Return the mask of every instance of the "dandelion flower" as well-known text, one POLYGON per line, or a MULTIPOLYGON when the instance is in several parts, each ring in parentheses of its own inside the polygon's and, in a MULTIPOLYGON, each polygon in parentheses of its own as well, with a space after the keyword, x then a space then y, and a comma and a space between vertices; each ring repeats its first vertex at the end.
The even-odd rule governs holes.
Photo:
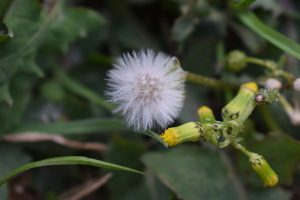
POLYGON ((175 57, 171 57, 163 53, 156 53, 151 50, 146 50, 144 51, 126 53, 122 56, 118 58, 112 69, 108 73, 108 88, 106 93, 110 100, 116 107, 115 111, 122 114, 125 118, 128 125, 138 131, 150 129, 154 127, 159 127, 164 128, 168 125, 173 122, 178 115, 183 105, 184 97, 184 87, 185 73, 180 66, 178 61, 175 57))

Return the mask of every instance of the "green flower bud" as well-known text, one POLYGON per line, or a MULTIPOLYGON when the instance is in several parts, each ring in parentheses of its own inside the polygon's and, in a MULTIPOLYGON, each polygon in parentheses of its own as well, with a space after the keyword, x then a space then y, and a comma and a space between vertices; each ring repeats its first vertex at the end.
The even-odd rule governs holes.
POLYGON ((209 107, 205 106, 201 106, 198 110, 199 121, 202 123, 214 123, 216 121, 214 115, 212 111, 209 107))
POLYGON ((222 110, 222 116, 224 120, 225 121, 229 121, 234 120, 239 123, 242 124, 249 116, 252 112, 256 105, 255 99, 255 95, 258 89, 258 87, 256 83, 252 82, 249 82, 242 85, 238 93, 222 110))
POLYGON ((276 173, 273 170, 265 159, 261 156, 255 153, 251 153, 249 159, 249 161, 253 169, 259 176, 263 182, 265 187, 266 186, 271 187, 276 185, 278 182, 278 177, 276 173))
POLYGON ((194 142, 200 140, 200 136, 201 134, 199 131, 199 124, 198 124, 195 122, 190 122, 188 123, 187 123, 177 127, 173 127, 169 128, 160 136, 166 144, 170 147, 175 146, 178 144, 185 142, 194 142))
POLYGON ((235 71, 239 71, 246 67, 247 63, 247 55, 241 51, 236 50, 231 52, 230 52, 227 57, 227 67, 231 70, 235 71))

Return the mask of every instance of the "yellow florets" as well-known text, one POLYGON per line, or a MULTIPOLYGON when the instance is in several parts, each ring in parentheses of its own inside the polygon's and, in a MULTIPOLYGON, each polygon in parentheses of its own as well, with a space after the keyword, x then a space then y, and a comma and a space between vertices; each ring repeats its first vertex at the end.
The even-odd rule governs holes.
POLYGON ((199 128, 196 122, 190 122, 188 123, 187 123, 177 127, 173 127, 169 128, 160 136, 166 144, 170 147, 171 147, 184 142, 194 142, 199 140, 200 136, 199 128))
POLYGON ((247 83, 246 83, 242 85, 241 84, 241 88, 245 88, 250 90, 254 92, 256 92, 258 89, 258 87, 256 83, 254 82, 249 82, 247 83))
POLYGON ((166 130, 165 131, 161 136, 160 136, 166 144, 170 147, 175 146, 177 143, 176 136, 176 132, 177 132, 174 128, 170 128, 166 130))

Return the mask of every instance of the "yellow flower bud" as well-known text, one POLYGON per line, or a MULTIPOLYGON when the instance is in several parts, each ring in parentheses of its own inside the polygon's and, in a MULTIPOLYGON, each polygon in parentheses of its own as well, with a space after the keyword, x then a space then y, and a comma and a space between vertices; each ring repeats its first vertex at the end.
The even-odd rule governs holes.
POLYGON ((212 111, 209 107, 205 106, 201 106, 198 110, 199 120, 202 123, 214 123, 216 121, 214 115, 212 111))
POLYGON ((190 122, 188 123, 187 123, 177 127, 173 127, 169 128, 160 136, 166 144, 170 147, 171 147, 184 142, 194 142, 199 140, 201 133, 199 132, 199 128, 197 123, 195 122, 190 122))
POLYGON ((237 121, 239 123, 243 123, 249 116, 252 112, 255 107, 256 103, 255 102, 255 93, 257 92, 258 88, 257 84, 253 82, 249 82, 242 85, 241 85, 240 89, 238 93, 222 110, 222 115, 223 119, 228 121, 233 120, 237 121))
POLYGON ((252 166, 252 167, 254 170, 259 176, 263 182, 264 184, 264 186, 270 187, 275 186, 278 182, 278 177, 276 173, 273 170, 265 159, 261 156, 255 153, 251 153, 250 158, 249 156, 249 161, 252 166))

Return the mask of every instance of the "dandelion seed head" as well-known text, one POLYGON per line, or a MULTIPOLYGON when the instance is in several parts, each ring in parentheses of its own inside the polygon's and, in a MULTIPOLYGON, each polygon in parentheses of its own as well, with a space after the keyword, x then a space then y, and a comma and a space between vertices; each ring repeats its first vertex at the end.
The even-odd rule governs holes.
POLYGON ((179 113, 182 107, 184 99, 184 79, 185 73, 181 68, 176 58, 167 55, 163 53, 156 53, 151 50, 147 50, 137 52, 127 53, 118 58, 112 69, 108 73, 108 88, 106 92, 110 102, 112 102, 116 107, 115 111, 122 114, 125 118, 128 125, 138 131, 150 129, 157 126, 163 128, 172 123, 179 113))

